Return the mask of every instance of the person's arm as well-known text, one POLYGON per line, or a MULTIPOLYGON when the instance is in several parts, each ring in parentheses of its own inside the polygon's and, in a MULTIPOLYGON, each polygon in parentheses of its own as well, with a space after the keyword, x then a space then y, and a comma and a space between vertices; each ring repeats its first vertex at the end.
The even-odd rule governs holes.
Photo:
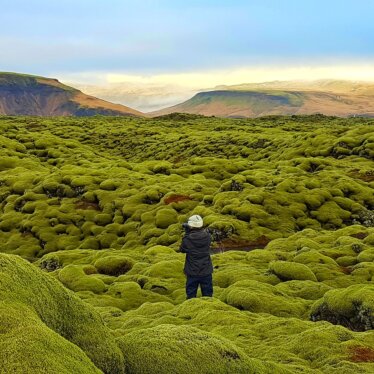
POLYGON ((187 235, 185 235, 182 240, 182 242, 179 249, 179 252, 186 253, 188 253, 187 239, 187 235))
POLYGON ((212 237, 209 231, 209 229, 206 230, 206 231, 209 237, 209 254, 211 255, 215 253, 213 250, 212 245, 212 237))

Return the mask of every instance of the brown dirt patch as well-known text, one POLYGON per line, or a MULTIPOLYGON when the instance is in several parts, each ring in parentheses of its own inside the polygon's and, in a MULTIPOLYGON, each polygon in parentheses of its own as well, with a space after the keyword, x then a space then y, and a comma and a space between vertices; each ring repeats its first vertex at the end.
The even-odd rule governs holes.
POLYGON ((21 237, 31 237, 33 236, 32 232, 28 231, 23 232, 21 233, 21 237))
POLYGON ((272 240, 263 235, 253 241, 249 241, 233 238, 229 238, 225 239, 218 243, 216 243, 217 247, 212 249, 214 252, 235 250, 240 251, 250 251, 256 249, 262 249, 266 247, 266 245, 272 240))
POLYGON ((164 203, 167 204, 175 203, 188 200, 192 200, 190 196, 184 195, 173 195, 164 199, 164 203))
POLYGON ((348 267, 341 266, 340 269, 344 274, 349 275, 352 273, 352 269, 348 267))
POLYGON ((365 347, 361 347, 355 346, 357 347, 351 347, 349 351, 350 353, 350 361, 357 362, 374 362, 374 350, 373 348, 365 347))
POLYGON ((370 182, 374 181, 374 170, 367 171, 362 173, 358 170, 357 171, 356 169, 349 173, 350 178, 351 177, 357 179, 359 179, 366 182, 370 182))
POLYGON ((352 234, 350 236, 361 240, 367 237, 368 235, 367 233, 361 232, 360 233, 352 234))
POLYGON ((75 207, 76 209, 91 210, 101 211, 101 209, 98 203, 85 201, 86 200, 80 200, 75 203, 75 207))

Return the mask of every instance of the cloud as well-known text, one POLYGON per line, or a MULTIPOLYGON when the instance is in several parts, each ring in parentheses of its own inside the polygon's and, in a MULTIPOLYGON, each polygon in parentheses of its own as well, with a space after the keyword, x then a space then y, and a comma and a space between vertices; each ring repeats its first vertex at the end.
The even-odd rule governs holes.
POLYGON ((89 94, 110 101, 123 104, 146 112, 177 104, 188 99, 199 91, 212 89, 220 85, 233 85, 247 83, 256 83, 274 81, 289 81, 295 80, 302 81, 328 79, 374 81, 374 63, 353 63, 345 65, 330 64, 320 65, 281 65, 234 67, 230 69, 204 70, 180 72, 175 72, 168 74, 142 74, 104 71, 67 74, 52 74, 65 83, 76 87, 89 94))
POLYGON ((73 83, 86 83, 105 85, 109 85, 121 83, 125 83, 143 85, 175 85, 193 89, 199 89, 210 88, 220 85, 230 85, 246 83, 253 83, 280 80, 307 80, 332 79, 374 81, 374 61, 363 63, 358 62, 349 64, 301 65, 296 65, 284 66, 286 65, 236 67, 229 69, 203 70, 180 72, 176 72, 168 74, 136 74, 116 72, 89 72, 64 75, 60 75, 61 79, 73 83))

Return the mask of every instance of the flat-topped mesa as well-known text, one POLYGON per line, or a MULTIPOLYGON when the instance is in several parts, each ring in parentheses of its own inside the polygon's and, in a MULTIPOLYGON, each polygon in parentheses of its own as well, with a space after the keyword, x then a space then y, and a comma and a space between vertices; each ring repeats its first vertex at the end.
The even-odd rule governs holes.
POLYGON ((369 82, 359 82, 327 80, 311 81, 312 82, 282 81, 244 84, 232 86, 218 86, 213 90, 198 93, 190 99, 177 105, 151 113, 152 116, 166 115, 175 112, 212 116, 242 118, 275 115, 309 115, 319 113, 330 116, 349 117, 353 116, 374 117, 374 85, 369 82))

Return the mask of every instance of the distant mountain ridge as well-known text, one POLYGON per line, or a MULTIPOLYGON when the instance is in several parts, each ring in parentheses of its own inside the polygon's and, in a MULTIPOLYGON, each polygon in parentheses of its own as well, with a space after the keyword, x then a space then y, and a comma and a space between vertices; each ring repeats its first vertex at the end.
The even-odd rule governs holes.
POLYGON ((56 79, 52 79, 39 76, 13 73, 0 73, 0 114, 5 115, 25 115, 48 116, 91 116, 95 115, 142 116, 141 112, 135 110, 122 105, 111 103, 86 94, 72 87, 67 86, 61 83, 56 79))
POLYGON ((363 116, 374 117, 374 84, 369 83, 331 80, 321 80, 312 82, 292 81, 281 81, 244 84, 232 86, 217 86, 215 90, 198 93, 190 99, 180 104, 151 113, 155 116, 168 114, 174 112, 180 112, 193 114, 212 115, 226 117, 257 117, 267 115, 273 115, 314 114, 318 113, 343 117, 356 116, 363 116))
MULTIPOLYGON (((232 86, 218 86, 214 89, 198 93, 188 100, 176 105, 146 114, 146 116, 156 116, 165 115, 175 112, 210 116, 231 117, 256 117, 270 115, 303 115, 319 113, 341 117, 358 116, 374 117, 374 83, 355 81, 333 80, 319 80, 315 81, 279 81, 241 84, 232 86)), ((63 84, 56 79, 24 74, 10 73, 0 73, 0 115, 72 116, 86 116, 101 115, 124 116, 145 116, 141 112, 123 105, 112 103, 86 94, 75 88, 63 84)), ((139 92, 139 100, 143 99, 139 92)))

